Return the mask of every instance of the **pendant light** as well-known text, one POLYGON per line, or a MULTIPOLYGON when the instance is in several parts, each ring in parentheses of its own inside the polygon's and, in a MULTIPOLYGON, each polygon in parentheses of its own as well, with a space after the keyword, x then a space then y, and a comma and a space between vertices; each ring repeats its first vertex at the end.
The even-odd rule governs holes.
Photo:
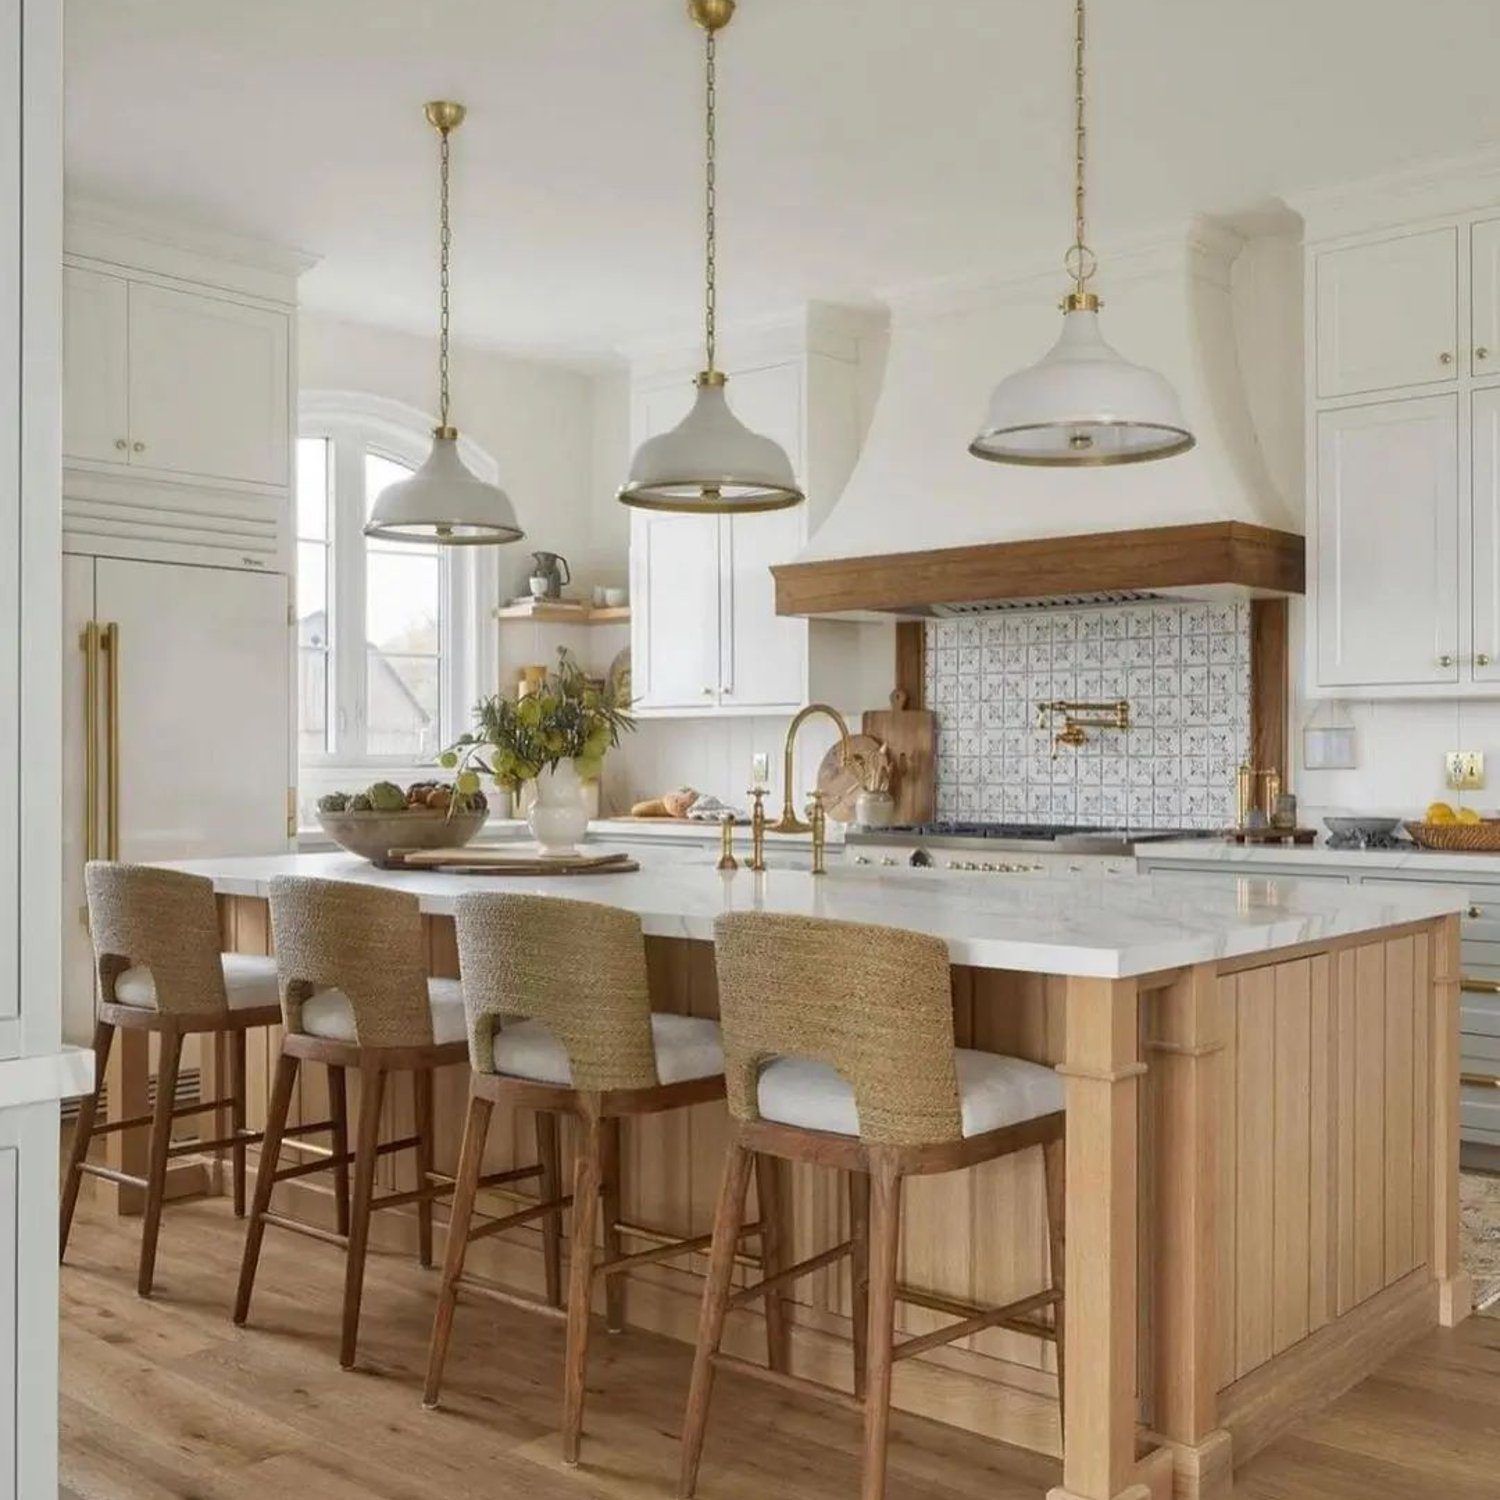
POLYGON ((705 369, 697 376, 693 408, 676 428, 646 440, 636 453, 618 498, 627 505, 652 510, 702 514, 766 512, 794 506, 803 500, 788 457, 776 442, 749 429, 732 413, 725 396, 726 376, 716 366, 716 36, 733 16, 736 0, 688 0, 689 14, 706 35, 705 369))
POLYGON ((440 239, 439 421, 428 458, 409 478, 393 483, 378 495, 363 534, 388 540, 455 545, 480 545, 516 542, 524 536, 510 499, 502 489, 479 479, 465 466, 458 452, 458 433, 449 418, 450 247, 449 193, 450 135, 466 117, 464 105, 436 100, 425 105, 426 118, 440 136, 440 239))
POLYGON ((1175 391, 1162 375, 1126 360, 1104 341, 1097 324, 1101 299, 1087 287, 1098 263, 1086 240, 1085 203, 1086 130, 1085 119, 1085 0, 1075 0, 1075 86, 1074 241, 1064 261, 1074 286, 1061 303, 1064 319, 1062 335, 1042 361, 1003 380, 993 392, 985 426, 969 447, 976 457, 1001 463, 1077 467, 1138 462, 1168 457, 1189 450, 1196 440, 1186 427, 1175 391))

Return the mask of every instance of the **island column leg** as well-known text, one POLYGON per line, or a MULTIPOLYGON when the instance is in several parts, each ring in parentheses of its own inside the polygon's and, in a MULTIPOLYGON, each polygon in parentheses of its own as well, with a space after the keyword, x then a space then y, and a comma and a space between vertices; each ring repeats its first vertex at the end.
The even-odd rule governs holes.
POLYGON ((1439 1322, 1450 1328, 1467 1318, 1472 1310, 1472 1283, 1461 1262, 1459 1244, 1460 1031, 1459 1014, 1461 979, 1460 930, 1458 916, 1444 917, 1433 928, 1433 958, 1430 1005, 1430 1044, 1431 1266, 1439 1288, 1439 1322))
POLYGON ((1137 1459, 1137 1270, 1138 1092, 1141 1073, 1137 981, 1072 978, 1067 981, 1065 1062, 1058 1067, 1066 1081, 1066 1226, 1067 1368, 1063 1485, 1050 1491, 1048 1500, 1149 1500, 1150 1489, 1140 1480, 1137 1459))
POLYGON ((1155 1110, 1156 1174, 1153 1256, 1154 1429, 1172 1449, 1175 1495, 1181 1500, 1217 1500, 1232 1493, 1232 1438, 1218 1421, 1218 1142, 1223 1040, 1215 965, 1198 965, 1150 997, 1147 1036, 1155 1110))

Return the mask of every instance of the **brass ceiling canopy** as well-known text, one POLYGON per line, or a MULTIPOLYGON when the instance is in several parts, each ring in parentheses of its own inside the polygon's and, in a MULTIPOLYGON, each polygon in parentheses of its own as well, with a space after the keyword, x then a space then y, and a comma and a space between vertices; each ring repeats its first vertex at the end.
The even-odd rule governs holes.
POLYGON ((694 514, 752 513, 783 509, 803 501, 788 455, 774 440, 751 431, 736 417, 725 398, 726 375, 716 367, 717 317, 717 36, 735 14, 735 0, 688 0, 688 15, 705 32, 705 367, 696 379, 696 395, 690 412, 676 428, 648 439, 638 449, 617 498, 635 508, 694 514))

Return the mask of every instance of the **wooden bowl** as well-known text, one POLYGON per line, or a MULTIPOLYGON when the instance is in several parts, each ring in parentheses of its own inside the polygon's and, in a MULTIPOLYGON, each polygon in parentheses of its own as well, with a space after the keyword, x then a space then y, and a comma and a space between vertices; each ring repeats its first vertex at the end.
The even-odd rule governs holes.
POLYGON ((396 848, 445 848, 465 845, 477 835, 489 816, 488 809, 450 813, 443 809, 409 808, 400 812, 370 812, 317 813, 319 825, 336 843, 349 852, 377 864, 385 863, 390 850, 396 848))

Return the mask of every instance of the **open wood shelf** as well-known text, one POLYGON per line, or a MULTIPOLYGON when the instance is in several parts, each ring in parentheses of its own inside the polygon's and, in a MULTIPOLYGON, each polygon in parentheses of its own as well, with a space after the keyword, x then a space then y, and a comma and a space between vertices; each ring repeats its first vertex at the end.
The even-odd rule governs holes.
POLYGON ((630 620, 630 606, 602 607, 596 608, 585 605, 571 605, 552 602, 531 602, 500 607, 495 612, 495 618, 501 621, 529 621, 535 623, 569 624, 591 626, 625 623, 630 620))

